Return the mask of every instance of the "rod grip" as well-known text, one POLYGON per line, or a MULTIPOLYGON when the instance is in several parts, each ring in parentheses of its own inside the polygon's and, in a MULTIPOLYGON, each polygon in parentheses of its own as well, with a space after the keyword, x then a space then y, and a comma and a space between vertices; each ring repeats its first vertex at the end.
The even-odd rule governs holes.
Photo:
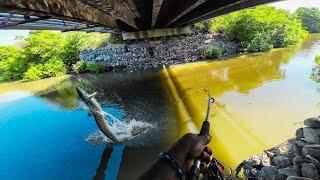
POLYGON ((210 125, 209 121, 204 121, 201 128, 200 133, 200 135, 208 135, 210 130, 210 125))

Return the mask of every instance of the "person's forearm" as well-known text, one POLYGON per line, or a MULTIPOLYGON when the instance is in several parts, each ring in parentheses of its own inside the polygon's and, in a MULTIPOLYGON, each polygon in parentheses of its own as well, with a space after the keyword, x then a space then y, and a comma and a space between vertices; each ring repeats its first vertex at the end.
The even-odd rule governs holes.
POLYGON ((154 165, 139 178, 141 180, 148 180, 153 179, 151 180, 163 179, 174 180, 178 180, 179 178, 174 168, 167 162, 165 160, 159 159, 154 165))

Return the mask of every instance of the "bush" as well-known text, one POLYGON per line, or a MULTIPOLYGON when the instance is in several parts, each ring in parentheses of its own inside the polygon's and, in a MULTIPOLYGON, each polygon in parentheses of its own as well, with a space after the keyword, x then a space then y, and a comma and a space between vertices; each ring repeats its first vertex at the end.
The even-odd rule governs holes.
POLYGON ((77 63, 79 60, 79 55, 81 51, 84 44, 84 38, 80 35, 82 34, 75 33, 71 33, 73 34, 68 34, 66 37, 66 42, 63 47, 62 51, 60 52, 60 56, 63 61, 67 66, 70 70, 72 68, 73 64, 77 63))
POLYGON ((283 26, 278 29, 274 30, 271 36, 271 42, 272 40, 271 44, 272 44, 274 48, 279 48, 284 47, 286 46, 285 37, 286 30, 284 26, 283 26))
POLYGON ((34 66, 28 69, 24 74, 24 75, 23 79, 27 81, 29 81, 38 80, 42 78, 43 76, 42 71, 43 73, 41 65, 36 65, 38 66, 34 66))
POLYGON ((203 33, 208 33, 210 29, 211 25, 211 21, 210 20, 206 20, 206 21, 199 22, 194 25, 193 27, 196 32, 203 33))
MULTIPOLYGON (((21 50, 12 46, 6 46, 0 47, 0 81, 16 80, 23 79, 30 81, 31 80, 35 80, 43 78, 59 76, 65 74, 68 70, 72 70, 74 65, 79 66, 78 68, 80 73, 86 71, 86 67, 80 64, 75 65, 80 60, 79 55, 82 50, 88 48, 95 48, 100 46, 107 41, 109 37, 107 34, 78 32, 62 33, 54 31, 31 31, 29 36, 25 41, 25 45, 21 50)), ((90 67, 92 71, 102 71, 97 67, 90 67)))
POLYGON ((301 7, 297 9, 295 13, 302 22, 303 25, 309 32, 314 33, 319 33, 320 31, 320 10, 317 8, 309 8, 301 7))
POLYGON ((105 67, 103 65, 99 64, 95 64, 91 63, 93 64, 89 63, 91 64, 87 64, 87 66, 86 70, 91 73, 101 73, 105 71, 105 67))
POLYGON ((284 10, 276 9, 275 7, 267 6, 262 6, 256 8, 235 12, 224 16, 218 17, 212 20, 210 30, 212 32, 224 32, 229 38, 234 40, 238 42, 243 46, 243 50, 254 51, 264 51, 270 49, 270 47, 284 47, 288 45, 292 45, 300 42, 306 37, 307 33, 304 29, 302 25, 300 20, 295 16, 284 10))
POLYGON ((23 50, 23 55, 25 55, 29 62, 34 64, 43 63, 54 57, 56 57, 60 55, 61 51, 63 48, 65 43, 65 39, 62 36, 60 32, 50 31, 31 31, 29 36, 26 40, 27 45, 26 46, 23 50))
POLYGON ((42 67, 43 72, 43 76, 42 78, 52 77, 56 77, 61 76, 65 74, 66 74, 67 68, 66 70, 66 66, 60 58, 54 57, 56 58, 51 59, 47 62, 43 64, 43 69, 42 67))
POLYGON ((248 45, 247 48, 248 48, 247 51, 250 52, 254 52, 267 51, 273 48, 273 46, 271 42, 271 37, 268 35, 264 33, 257 33, 248 45))
POLYGON ((53 58, 55 59, 52 59, 43 64, 39 64, 28 69, 27 71, 24 75, 23 79, 27 81, 37 80, 50 77, 56 77, 64 75, 66 72, 66 66, 61 59, 57 58, 53 58))
POLYGON ((73 65, 73 71, 76 73, 83 73, 87 72, 87 68, 86 63, 83 62, 83 61, 79 61, 73 65))
POLYGON ((0 81, 9 81, 21 79, 23 75, 21 72, 25 72, 27 70, 28 66, 24 58, 20 55, 20 50, 12 46, 4 46, 0 47, 0 81))
POLYGON ((320 55, 317 55, 315 58, 315 62, 320 65, 320 55))
POLYGON ((208 59, 211 58, 220 58, 223 54, 223 53, 220 47, 216 46, 217 45, 214 45, 206 47, 203 51, 203 56, 208 59))

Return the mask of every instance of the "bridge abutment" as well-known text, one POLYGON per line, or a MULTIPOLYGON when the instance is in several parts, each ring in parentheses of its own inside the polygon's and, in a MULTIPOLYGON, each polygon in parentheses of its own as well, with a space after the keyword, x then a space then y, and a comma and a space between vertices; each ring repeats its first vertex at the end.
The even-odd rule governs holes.
POLYGON ((144 31, 130 32, 123 32, 122 35, 123 40, 129 40, 146 39, 162 37, 179 35, 183 35, 190 34, 192 33, 190 25, 185 27, 174 28, 156 29, 144 31))

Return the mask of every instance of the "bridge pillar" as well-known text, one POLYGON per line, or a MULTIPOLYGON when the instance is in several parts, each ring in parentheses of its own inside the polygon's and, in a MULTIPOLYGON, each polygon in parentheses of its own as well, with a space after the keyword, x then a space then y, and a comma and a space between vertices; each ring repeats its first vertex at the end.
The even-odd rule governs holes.
POLYGON ((126 32, 122 33, 122 36, 123 40, 128 40, 145 39, 161 37, 178 35, 189 34, 192 32, 190 26, 185 26, 187 27, 170 28, 160 29, 156 29, 144 31, 130 32, 126 32))

